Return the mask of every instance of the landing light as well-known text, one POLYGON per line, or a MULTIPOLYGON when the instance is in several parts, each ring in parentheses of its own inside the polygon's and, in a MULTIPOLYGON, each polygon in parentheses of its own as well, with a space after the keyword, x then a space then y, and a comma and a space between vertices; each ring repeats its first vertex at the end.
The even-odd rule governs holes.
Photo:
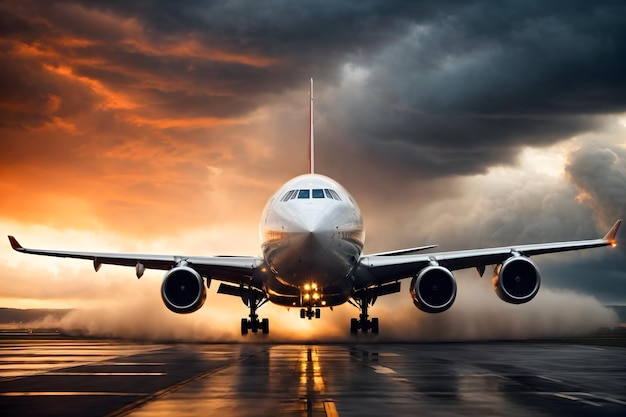
POLYGON ((309 284, 305 284, 304 287, 305 291, 309 291, 311 288, 309 284))
POLYGON ((320 296, 319 295, 318 293, 314 293, 313 295, 313 299, 316 300, 318 300, 320 296))
POLYGON ((305 294, 304 297, 305 300, 309 300, 310 296, 309 294, 305 294))
POLYGON ((612 242, 610 246, 613 248, 617 247, 617 243, 616 242, 612 242))

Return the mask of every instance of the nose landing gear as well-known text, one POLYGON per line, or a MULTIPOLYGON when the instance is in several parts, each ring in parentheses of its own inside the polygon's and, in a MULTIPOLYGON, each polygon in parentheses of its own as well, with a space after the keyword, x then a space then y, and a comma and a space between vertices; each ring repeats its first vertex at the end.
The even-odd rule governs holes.
POLYGON ((300 310, 300 316, 303 320, 306 318, 310 320, 313 318, 319 319, 321 315, 320 305, 322 306, 326 305, 326 301, 323 301, 323 294, 319 291, 316 283, 306 283, 301 291, 300 299, 301 305, 307 307, 300 310))
POLYGON ((307 318, 310 320, 314 317, 314 318, 319 319, 321 315, 321 311, 320 308, 312 309, 314 308, 310 305, 307 309, 303 308, 300 311, 300 316, 302 319, 307 318))

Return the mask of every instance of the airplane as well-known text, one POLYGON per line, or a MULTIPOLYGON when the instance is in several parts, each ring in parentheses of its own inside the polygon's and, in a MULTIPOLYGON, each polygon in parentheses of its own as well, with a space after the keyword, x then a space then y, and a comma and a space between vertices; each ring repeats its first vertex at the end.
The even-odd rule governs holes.
POLYGON ((344 187, 329 177, 315 173, 313 83, 310 79, 310 92, 308 156, 308 172, 286 182, 268 201, 262 213, 260 224, 262 256, 199 256, 63 251, 25 248, 12 236, 8 236, 12 248, 20 253, 91 260, 96 272, 105 264, 135 267, 136 278, 141 278, 146 269, 166 270, 161 289, 162 300, 170 311, 183 314, 197 311, 205 302, 207 289, 213 279, 220 282, 217 293, 239 297, 249 309, 248 318, 241 319, 241 334, 256 333, 269 334, 269 319, 259 320, 257 310, 267 302, 290 308, 300 308, 300 318, 320 318, 322 308, 332 308, 348 302, 360 310, 359 318, 351 318, 350 333, 379 334, 379 319, 369 317, 369 309, 379 297, 401 292, 401 281, 410 279, 409 292, 415 306, 426 313, 440 313, 449 309, 455 301, 458 288, 452 271, 474 267, 482 277, 487 266, 495 265, 492 281, 495 292, 502 301, 514 304, 528 303, 538 293, 541 279, 538 267, 529 256, 617 245, 616 238, 622 220, 617 221, 604 237, 598 239, 523 245, 432 253, 422 253, 438 245, 429 245, 373 254, 362 254, 365 235, 362 215, 357 203, 344 187))

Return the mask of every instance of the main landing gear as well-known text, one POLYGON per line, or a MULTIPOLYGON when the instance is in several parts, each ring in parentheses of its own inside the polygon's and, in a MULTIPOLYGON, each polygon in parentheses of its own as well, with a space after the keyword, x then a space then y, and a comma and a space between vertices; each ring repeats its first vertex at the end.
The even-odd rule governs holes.
POLYGON ((241 335, 247 335, 249 330, 256 334, 260 329, 264 335, 269 333, 269 319, 266 318, 259 320, 256 310, 268 301, 267 297, 260 291, 253 288, 249 288, 245 291, 242 291, 242 299, 246 305, 250 310, 249 319, 243 318, 241 320, 241 335))
POLYGON ((371 329, 372 334, 379 334, 379 319, 377 318, 368 319, 368 309, 369 305, 373 305, 376 300, 377 296, 375 292, 364 289, 353 295, 353 300, 349 302, 362 311, 358 318, 351 318, 350 332, 352 335, 356 335, 360 329, 363 334, 367 334, 371 329))

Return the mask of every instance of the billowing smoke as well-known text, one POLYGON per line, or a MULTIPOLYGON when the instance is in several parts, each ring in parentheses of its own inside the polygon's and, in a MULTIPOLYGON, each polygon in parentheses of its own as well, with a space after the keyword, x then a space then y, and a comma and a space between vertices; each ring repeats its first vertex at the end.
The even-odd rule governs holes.
POLYGON ((571 154, 566 169, 568 175, 572 183, 579 192, 579 200, 592 209, 597 222, 606 227, 610 226, 616 219, 626 215, 626 194, 625 190, 626 178, 626 150, 622 144, 617 146, 604 143, 587 144, 571 154))
POLYGON ((579 335, 617 324, 617 317, 614 311, 604 306, 592 296, 544 288, 533 301, 524 305, 512 305, 500 301, 490 289, 490 280, 465 276, 461 273, 458 280, 459 290, 456 302, 449 311, 439 314, 428 314, 415 309, 404 285, 402 293, 378 301, 370 312, 372 316, 380 318, 381 332, 378 336, 359 336, 355 339, 349 333, 349 318, 358 316, 358 310, 348 305, 337 308, 333 311, 323 310, 321 320, 301 320, 297 311, 270 306, 264 307, 259 311, 261 316, 270 318, 270 335, 252 334, 242 338, 239 333, 239 320, 247 315, 247 309, 235 298, 233 303, 216 307, 209 305, 217 294, 209 294, 206 305, 200 311, 187 315, 179 315, 172 313, 164 307, 156 293, 144 292, 140 295, 100 304, 94 307, 74 310, 59 319, 48 318, 34 325, 42 327, 55 327, 70 335, 156 341, 237 342, 323 342, 378 341, 382 342, 401 341, 462 341, 540 338, 579 335))
POLYGON ((392 340, 402 340, 404 334, 410 334, 412 340, 445 341, 476 340, 545 338, 580 335, 592 332, 599 329, 616 325, 618 321, 616 313, 603 305, 594 297, 583 294, 546 288, 542 288, 534 299, 527 304, 515 305, 503 302, 494 294, 490 287, 490 279, 469 278, 457 273, 459 277, 457 298, 452 308, 446 312, 435 315, 430 315, 416 311, 409 311, 414 308, 410 303, 399 311, 385 311, 380 313, 386 330, 385 336, 392 340))

